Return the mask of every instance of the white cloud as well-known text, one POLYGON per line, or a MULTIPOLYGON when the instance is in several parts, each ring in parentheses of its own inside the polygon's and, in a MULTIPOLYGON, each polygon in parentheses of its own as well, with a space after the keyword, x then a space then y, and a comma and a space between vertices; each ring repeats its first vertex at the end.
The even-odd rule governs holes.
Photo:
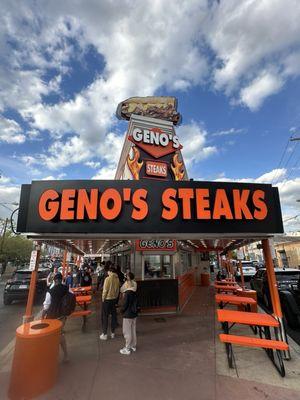
POLYGON ((2 174, 0 170, 0 185, 1 185, 11 182, 11 178, 7 177, 3 175, 2 174))
POLYGON ((3 141, 7 143, 14 144, 23 143, 25 140, 25 136, 22 132, 22 130, 18 123, 13 120, 5 118, 0 116, 0 141, 3 141))
POLYGON ((114 178, 116 171, 116 166, 114 165, 110 165, 103 167, 90 179, 97 180, 101 180, 114 179, 114 178))
POLYGON ((177 128, 177 133, 180 141, 183 146, 182 153, 186 164, 189 165, 203 160, 207 158, 212 155, 217 153, 217 148, 214 146, 207 146, 207 131, 195 122, 190 123, 192 124, 183 125, 177 128))
POLYGON ((215 87, 220 90, 224 90, 229 95, 240 98, 246 106, 253 110, 257 109, 266 97, 280 90, 286 78, 298 74, 299 68, 300 23, 300 4, 298 0, 274 0, 270 1, 252 0, 226 0, 214 4, 204 29, 207 40, 217 58, 217 68, 213 71, 215 87), (278 80, 277 84, 271 76, 274 69, 278 80), (263 88, 259 90, 261 84, 263 88))
POLYGON ((300 231, 300 202, 296 202, 300 199, 300 177, 293 179, 286 179, 287 171, 284 167, 267 172, 260 176, 256 178, 227 178, 224 172, 220 173, 218 177, 214 180, 216 181, 227 182, 225 181, 237 182, 270 183, 274 180, 279 181, 276 185, 272 185, 278 187, 280 199, 285 231, 298 230, 300 231), (299 218, 293 218, 299 215, 299 218))
POLYGON ((249 108, 253 111, 257 110, 261 105, 266 98, 271 95, 279 91, 283 87, 284 82, 279 75, 272 74, 269 72, 264 72, 256 78, 246 87, 241 90, 240 95, 240 101, 249 108))
POLYGON ((286 177, 287 171, 285 168, 277 168, 279 169, 274 169, 271 171, 266 173, 255 179, 255 182, 258 183, 270 183, 280 181, 284 178, 286 177))
MULTIPOLYGON (((88 7, 83 3, 75 3, 70 1, 47 3, 31 12, 31 25, 37 16, 41 19, 40 27, 41 45, 36 39, 35 34, 29 44, 31 64, 39 65, 39 70, 44 70, 50 65, 44 59, 42 49, 50 47, 51 61, 60 54, 56 47, 63 52, 58 64, 63 66, 70 53, 70 46, 63 46, 66 42, 65 38, 72 37, 76 39, 83 51, 91 45, 103 58, 106 66, 90 85, 72 98, 49 106, 40 99, 51 90, 59 91, 61 75, 57 75, 44 93, 39 81, 32 87, 37 87, 36 97, 29 96, 24 103, 18 105, 21 114, 36 129, 49 130, 55 141, 50 152, 50 160, 46 163, 53 168, 55 163, 52 156, 53 148, 59 153, 57 167, 73 162, 73 157, 69 157, 70 146, 76 147, 70 138, 70 133, 77 136, 86 152, 84 157, 80 157, 81 161, 91 159, 95 147, 100 146, 116 121, 114 115, 118 103, 128 97, 135 95, 150 95, 163 86, 170 90, 177 89, 184 90, 203 81, 208 72, 206 57, 200 45, 200 27, 206 15, 207 5, 205 0, 174 1, 171 8, 164 2, 155 2, 148 0, 127 5, 128 12, 124 14, 124 1, 90 3, 88 7), (46 35, 49 31, 52 39, 57 35, 53 46, 46 35), (57 150, 56 141, 64 145, 61 150, 57 150), (68 133, 67 141, 62 137, 68 133)), ((20 15, 29 13, 25 7, 19 10, 20 15)), ((15 22, 13 18, 11 13, 10 18, 15 22)))
POLYGON ((99 168, 101 164, 100 162, 93 161, 89 161, 84 164, 89 167, 94 169, 99 168))
POLYGON ((11 213, 13 212, 9 209, 14 210, 18 207, 17 206, 11 203, 19 203, 20 195, 20 186, 12 186, 0 185, 0 195, 1 203, 9 203, 5 206, 9 207, 0 206, 0 218, 6 218, 10 217, 11 213))
POLYGON ((52 176, 54 175, 47 176, 41 179, 42 180, 59 180, 65 177, 67 175, 64 173, 62 173, 56 176, 52 176))
POLYGON ((240 134, 245 132, 245 130, 243 129, 230 128, 230 129, 220 131, 212 133, 211 136, 224 136, 231 135, 240 134))

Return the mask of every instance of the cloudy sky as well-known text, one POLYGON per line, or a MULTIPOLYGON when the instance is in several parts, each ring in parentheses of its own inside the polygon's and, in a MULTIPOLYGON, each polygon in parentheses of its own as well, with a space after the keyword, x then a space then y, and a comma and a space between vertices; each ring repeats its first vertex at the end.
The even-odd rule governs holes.
MULTIPOLYGON (((300 229, 300 204, 295 201, 300 198, 300 147, 298 141, 289 141, 290 137, 300 137, 300 0, 172 0, 142 0, 26 1, 1 0, 0 27, 0 203, 18 202, 20 184, 39 179, 113 179, 127 124, 116 119, 115 112, 118 103, 131 96, 165 95, 176 96, 184 120, 177 132, 184 147, 183 151, 190 178, 205 180, 230 180, 272 183, 279 186, 286 231, 300 229)), ((8 211, 0 205, 0 217, 4 217, 8 211)))

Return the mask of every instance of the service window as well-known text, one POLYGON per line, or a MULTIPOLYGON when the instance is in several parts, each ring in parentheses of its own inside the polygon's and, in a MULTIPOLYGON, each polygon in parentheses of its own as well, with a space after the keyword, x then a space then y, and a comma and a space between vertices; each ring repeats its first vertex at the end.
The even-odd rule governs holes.
POLYGON ((149 279, 166 278, 171 279, 173 278, 172 267, 172 255, 144 255, 144 278, 149 279))

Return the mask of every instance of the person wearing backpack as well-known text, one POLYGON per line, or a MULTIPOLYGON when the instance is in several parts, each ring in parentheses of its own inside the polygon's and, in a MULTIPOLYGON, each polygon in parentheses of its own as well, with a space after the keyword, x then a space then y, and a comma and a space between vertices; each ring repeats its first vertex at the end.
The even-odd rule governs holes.
POLYGON ((42 319, 57 319, 61 320, 62 324, 62 331, 60 343, 64 356, 63 361, 65 362, 69 361, 66 341, 64 331, 64 327, 66 322, 67 316, 71 314, 74 310, 76 305, 76 300, 74 294, 69 292, 68 287, 62 283, 63 278, 61 273, 57 273, 54 277, 54 285, 46 294, 45 300, 43 304, 42 319))
POLYGON ((126 276, 126 283, 122 286, 124 295, 124 303, 121 312, 123 315, 123 333, 125 341, 125 347, 120 350, 120 353, 124 355, 130 355, 132 351, 135 352, 136 350, 137 339, 136 338, 136 321, 138 313, 137 310, 137 296, 136 292, 137 286, 134 280, 134 275, 132 272, 128 272, 126 276))

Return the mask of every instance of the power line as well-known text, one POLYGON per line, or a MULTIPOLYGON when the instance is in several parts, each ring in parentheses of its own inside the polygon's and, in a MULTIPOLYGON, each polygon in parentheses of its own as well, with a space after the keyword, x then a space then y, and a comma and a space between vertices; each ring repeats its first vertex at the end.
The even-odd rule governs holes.
POLYGON ((279 163, 276 169, 277 169, 276 173, 271 183, 273 184, 273 180, 275 182, 277 178, 278 174, 278 171, 281 165, 281 163, 282 163, 288 148, 290 140, 290 138, 288 138, 287 143, 283 152, 279 163))

